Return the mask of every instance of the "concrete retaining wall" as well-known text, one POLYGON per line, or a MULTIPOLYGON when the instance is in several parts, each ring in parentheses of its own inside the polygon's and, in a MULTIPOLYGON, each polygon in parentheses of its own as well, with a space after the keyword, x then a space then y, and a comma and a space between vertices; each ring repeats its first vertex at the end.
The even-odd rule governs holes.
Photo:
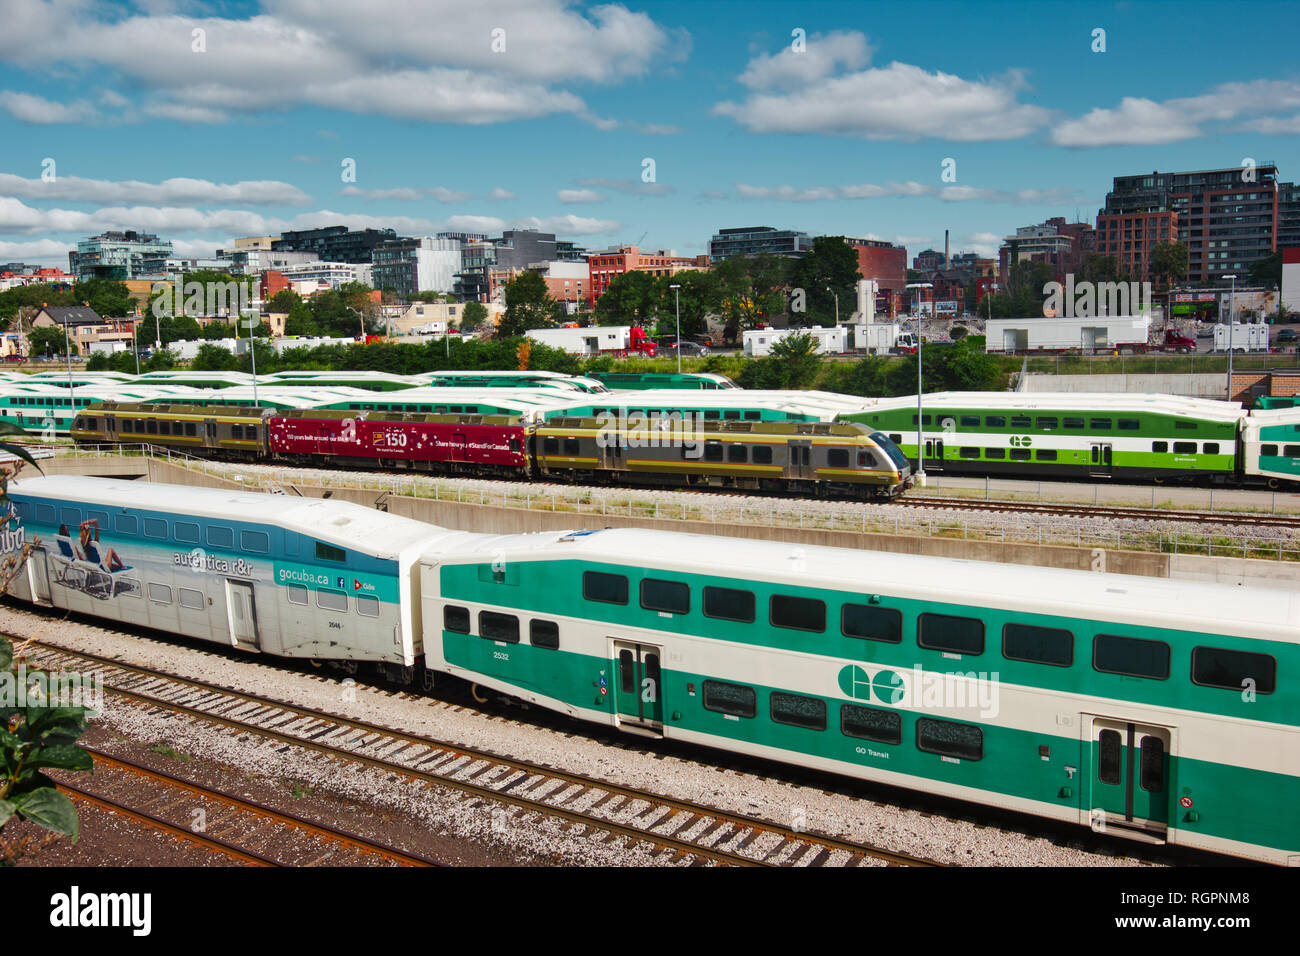
POLYGON ((1221 373, 1154 373, 1132 374, 1053 374, 1031 373, 1024 377, 1022 392, 1077 392, 1156 393, 1223 400, 1226 394, 1226 375, 1221 373))

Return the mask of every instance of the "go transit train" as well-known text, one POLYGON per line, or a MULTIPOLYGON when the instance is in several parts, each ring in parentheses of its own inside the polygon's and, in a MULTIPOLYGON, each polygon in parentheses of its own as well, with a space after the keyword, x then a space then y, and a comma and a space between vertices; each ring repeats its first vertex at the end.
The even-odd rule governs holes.
POLYGON ((118 480, 64 476, 12 481, 0 544, 10 556, 31 551, 10 589, 18 599, 279 656, 377 667, 388 677, 425 687, 446 674, 584 720, 639 735, 677 740, 1072 823, 1144 841, 1191 847, 1282 865, 1300 863, 1300 593, 958 560, 635 529, 504 535, 454 532, 346 502, 152 484, 133 493, 118 480))

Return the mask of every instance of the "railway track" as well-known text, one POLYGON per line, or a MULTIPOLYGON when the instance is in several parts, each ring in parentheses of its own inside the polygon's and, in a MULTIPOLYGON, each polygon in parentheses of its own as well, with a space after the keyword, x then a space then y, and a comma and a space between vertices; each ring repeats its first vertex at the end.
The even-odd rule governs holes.
POLYGON ((779 824, 762 818, 721 811, 703 805, 401 731, 392 728, 111 659, 31 639, 25 647, 41 647, 40 666, 67 670, 92 664, 103 677, 105 692, 137 704, 181 715, 429 785, 448 788, 500 804, 517 826, 538 815, 557 818, 607 836, 651 845, 679 856, 728 865, 779 866, 937 865, 932 861, 779 824))
POLYGON ((1011 514, 1041 514, 1059 517, 1070 517, 1167 521, 1208 525, 1270 527, 1300 531, 1300 517, 1269 514, 1178 511, 1159 509, 1104 506, 1063 503, 1018 502, 978 499, 904 496, 893 500, 891 504, 917 508, 939 508, 982 511, 1011 514))
POLYGON ((291 812, 271 808, 214 786, 172 774, 90 746, 82 745, 92 755, 96 771, 108 770, 107 780, 97 774, 93 789, 67 780, 60 774, 60 786, 73 797, 122 813, 144 824, 253 865, 287 866, 320 865, 351 866, 377 863, 405 866, 437 866, 439 862, 291 812), (202 810, 203 825, 197 829, 193 824, 195 810, 202 810))

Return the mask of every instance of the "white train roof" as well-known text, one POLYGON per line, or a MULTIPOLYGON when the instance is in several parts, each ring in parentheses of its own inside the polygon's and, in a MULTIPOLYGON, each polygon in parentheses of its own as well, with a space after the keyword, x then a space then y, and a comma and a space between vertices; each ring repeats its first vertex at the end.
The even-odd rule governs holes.
POLYGON ((590 532, 497 536, 479 542, 464 540, 444 542, 457 553, 441 552, 442 559, 466 558, 483 560, 483 553, 526 554, 531 558, 577 559, 623 563, 633 569, 650 568, 846 591, 865 595, 884 593, 901 598, 976 606, 993 605, 1015 610, 1129 624, 1140 624, 1300 643, 1300 594, 1290 590, 1240 587, 1105 573, 1029 566, 640 529, 607 529, 590 532))
POLYGON ((9 484, 10 493, 64 499, 107 508, 141 508, 180 516, 270 524, 376 557, 392 558, 415 546, 422 552, 442 538, 459 534, 440 527, 344 501, 185 486, 68 475, 19 479, 9 484))
MULTIPOLYGON (((1068 392, 936 392, 923 395, 923 408, 991 408, 1013 410, 1049 410, 1120 411, 1141 411, 1188 416, 1223 422, 1239 421, 1244 415, 1241 403, 1152 393, 1068 392)), ((914 395, 876 399, 875 404, 869 411, 916 407, 917 399, 914 395)))

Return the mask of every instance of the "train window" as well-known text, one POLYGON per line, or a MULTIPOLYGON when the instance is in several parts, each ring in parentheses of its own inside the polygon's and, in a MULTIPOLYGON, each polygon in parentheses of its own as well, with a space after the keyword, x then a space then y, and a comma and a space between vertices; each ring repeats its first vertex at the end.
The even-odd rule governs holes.
POLYGON ((756 713, 756 691, 751 687, 706 679, 703 683, 703 706, 707 710, 739 717, 753 718, 756 713))
POLYGON ((240 535, 240 546, 242 550, 252 552, 265 553, 269 552, 269 535, 265 532, 243 530, 240 535))
POLYGON ((179 604, 183 607, 191 609, 203 609, 206 603, 204 594, 198 590, 187 588, 178 588, 178 598, 179 604))
POLYGON ((629 589, 628 578, 624 575, 593 571, 588 571, 583 573, 583 595, 586 600, 612 604, 627 605, 629 589))
POLYGON ((730 463, 743 463, 747 462, 748 456, 748 450, 746 446, 737 444, 733 444, 727 447, 727 461, 730 463))
POLYGON ((709 440, 705 442, 703 454, 703 460, 710 462, 722 462, 724 453, 723 447, 721 442, 709 440))
POLYGON ((985 641, 983 622, 979 619, 923 612, 918 619, 918 642, 921 647, 953 653, 977 655, 983 653, 985 641))
POLYGON ((726 410, 723 417, 727 420, 740 420, 741 414, 739 410, 726 410))
POLYGON ((984 457, 988 459, 1005 459, 1006 455, 1006 450, 1001 448, 986 448, 984 451, 984 457))
POLYGON ((897 433, 891 433, 889 436, 890 440, 897 444, 902 441, 902 435, 897 433))
POLYGON ((973 725, 929 718, 919 718, 916 727, 916 740, 918 748, 923 751, 960 759, 973 760, 981 760, 983 755, 983 731, 978 727, 973 725))
POLYGON ((512 452, 517 452, 521 451, 522 445, 520 438, 510 438, 508 441, 508 449, 512 452))
POLYGON ((346 592, 325 588, 319 588, 316 593, 317 597, 317 606, 323 609, 346 612, 348 607, 348 598, 346 592))
POLYGON ((1169 445, 1167 441, 1154 441, 1152 444, 1152 453, 1168 453, 1169 445))
POLYGON ((233 424, 231 427, 231 440, 242 440, 243 436, 243 426, 238 424, 233 424))
POLYGON ((1113 785, 1120 784, 1121 778, 1122 738, 1118 731, 1111 729, 1104 729, 1099 733, 1098 742, 1099 755, 1098 768, 1098 779, 1103 783, 1113 785))
POLYGON ((1038 417, 1036 421, 1036 427, 1040 429, 1050 430, 1059 427, 1059 419, 1056 417, 1038 417))
POLYGON ((687 584, 674 581, 647 578, 642 580, 640 587, 640 603, 642 608, 676 614, 684 614, 689 612, 690 604, 690 590, 687 584))
POLYGON ((1067 429, 1083 429, 1085 426, 1085 419, 1078 417, 1065 417, 1063 420, 1063 427, 1067 429))
POLYGON ((864 450, 858 452, 857 461, 858 467, 865 468, 870 468, 875 467, 876 461, 873 456, 869 451, 864 450))
POLYGON ((554 621, 534 619, 530 621, 529 637, 531 645, 547 649, 559 649, 559 641, 558 624, 554 621))
POLYGON ((1146 735, 1140 745, 1139 784, 1144 791, 1151 792, 1164 791, 1164 745, 1161 739, 1153 735, 1146 735))
POLYGON ((466 607, 447 605, 444 608, 444 621, 443 626, 446 631, 469 634, 470 630, 470 613, 466 607))
POLYGON ((706 617, 748 623, 755 621, 755 596, 751 591, 719 587, 706 587, 704 589, 704 613, 706 617))
POLYGON ((773 595, 769 602, 770 621, 773 626, 821 633, 825 631, 826 621, 826 605, 822 600, 782 595, 773 595))
POLYGON ((574 457, 580 455, 580 439, 573 437, 566 437, 563 441, 564 456, 574 457))
POLYGON ((132 515, 120 515, 114 516, 113 528, 116 533, 133 535, 137 534, 138 528, 138 520, 136 516, 132 515))
POLYGON ((1035 454, 1036 460, 1043 461, 1053 461, 1057 460, 1057 450, 1053 449, 1036 449, 1035 454))
POLYGON ((1286 445, 1283 451, 1283 455, 1286 457, 1300 457, 1300 445, 1286 445))
POLYGON ((144 518, 144 533, 146 537, 161 538, 167 538, 167 524, 164 519, 156 518, 144 518))
POLYGON ((1018 624, 1006 624, 1003 630, 1003 655, 1006 659, 1061 666, 1071 666, 1073 659, 1073 634, 1069 630, 1018 624))
POLYGON ((840 632, 846 637, 858 637, 870 641, 884 641, 889 644, 897 644, 902 642, 902 614, 891 607, 878 607, 862 604, 847 604, 840 608, 840 632))
MULTIPOLYGON (((931 425, 931 415, 922 415, 922 425, 931 425)), ((911 421, 914 426, 917 422, 917 418, 916 414, 911 416, 911 421)))
POLYGON ((771 464, 773 457, 772 447, 768 446, 758 446, 753 448, 753 454, 752 459, 754 464, 771 464))
POLYGON ((160 435, 170 435, 171 431, 171 423, 167 421, 160 421, 158 425, 160 435))
POLYGON ((757 411, 745 411, 744 416, 745 420, 752 421, 756 421, 761 420, 761 414, 757 411))
POLYGON ((185 522, 176 521, 173 525, 173 535, 178 542, 197 544, 200 540, 199 533, 199 527, 197 523, 185 522))
POLYGON ((1018 429, 1031 427, 1031 418, 1028 416, 1012 416, 1010 419, 1010 427, 1018 429))
POLYGON ((158 434, 158 422, 152 418, 147 421, 147 434, 158 434))
POLYGON ((1006 418, 1003 416, 986 416, 984 419, 984 423, 986 427, 997 428, 1002 428, 1006 426, 1006 418))
POLYGON ((559 451, 559 439, 555 437, 543 437, 543 453, 547 455, 557 455, 559 451))
POLYGON ((172 604, 171 589, 169 586, 160 584, 150 583, 148 586, 148 596, 151 602, 168 605, 172 604))
POLYGON ((1276 689, 1276 659, 1270 655, 1252 652, 1236 651, 1204 646, 1194 647, 1192 654, 1192 681, 1198 685, 1222 688, 1240 692, 1248 688, 1260 694, 1272 694, 1276 689))
POLYGON ((1174 442, 1173 449, 1175 454, 1195 454, 1197 450, 1196 442, 1174 442))
POLYGON ((140 590, 140 583, 139 579, 131 578, 118 578, 118 588, 116 592, 117 596, 126 595, 138 599, 141 597, 140 590))
POLYGON ((315 544, 315 557, 319 560, 324 560, 339 563, 345 562, 346 558, 345 550, 323 542, 317 541, 315 544))
POLYGON ((1205 454, 1219 454, 1219 444, 1208 442, 1202 444, 1202 452, 1205 454))
POLYGON ((1183 430, 1195 430, 1197 427, 1197 423, 1193 421, 1177 420, 1175 423, 1175 428, 1183 430))
POLYGON ((207 528, 206 534, 207 542, 209 546, 226 548, 233 547, 233 531, 231 528, 217 525, 212 525, 207 528))
POLYGON ((365 595, 357 595, 355 599, 357 607, 357 611, 359 615, 374 618, 379 616, 380 612, 379 602, 376 597, 365 595))
POLYGON ((1277 456, 1278 452, 1278 445, 1274 444, 1265 444, 1261 446, 1260 452, 1261 456, 1277 456))
POLYGON ((770 696, 770 715, 773 722, 819 731, 826 729, 827 721, 826 705, 823 700, 806 696, 779 692, 773 692, 770 696))
POLYGON ((718 420, 721 416, 719 410, 704 410, 704 420, 718 420))
POLYGON ((828 466, 834 468, 847 468, 849 463, 847 450, 841 449, 830 449, 828 453, 828 466))
POLYGON ((1170 667, 1170 646, 1164 642, 1108 635, 1097 635, 1094 641, 1093 658, 1094 669, 1100 672, 1162 680, 1168 679, 1170 667))
POLYGON ((1108 431, 1112 430, 1112 420, 1108 418, 1092 418, 1090 421, 1090 429, 1098 431, 1108 431))
POLYGON ((1117 420, 1118 430, 1140 430, 1140 421, 1136 419, 1131 419, 1121 418, 1117 420))
POLYGON ((196 423, 192 422, 184 423, 186 437, 195 437, 197 434, 197 430, 196 423))
POLYGON ((901 743, 901 715, 896 712, 853 704, 843 704, 841 708, 841 731, 845 736, 890 744, 901 743))
POLYGON ((288 602, 292 604, 305 606, 309 603, 308 592, 308 588, 298 585, 288 585, 286 589, 288 602))
POLYGON ((980 416, 960 416, 960 423, 962 427, 980 427, 980 416))
POLYGON ((964 446, 960 448, 959 454, 961 458, 970 459, 977 459, 981 457, 981 449, 977 447, 964 446))
POLYGON ((80 509, 70 508, 64 508, 60 510, 60 520, 62 524, 67 525, 70 529, 78 527, 81 522, 81 513, 80 509))
POLYGON ((1009 452, 1011 461, 1029 461, 1031 458, 1031 452, 1029 449, 1017 448, 1012 448, 1009 452))

